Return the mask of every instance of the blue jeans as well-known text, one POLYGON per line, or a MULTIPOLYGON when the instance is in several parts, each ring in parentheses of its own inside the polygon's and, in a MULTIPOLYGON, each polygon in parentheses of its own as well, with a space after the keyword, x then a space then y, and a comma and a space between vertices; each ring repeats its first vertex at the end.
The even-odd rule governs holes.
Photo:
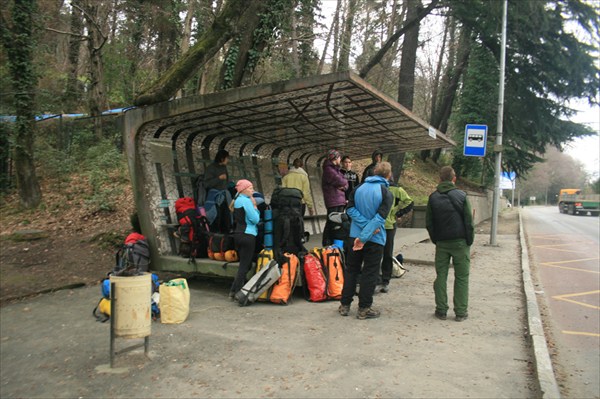
POLYGON ((344 284, 341 301, 341 305, 351 305, 356 289, 356 284, 360 282, 360 290, 358 295, 359 303, 359 308, 366 308, 371 307, 373 300, 373 296, 379 272, 384 247, 378 243, 367 242, 361 251, 353 251, 350 246, 346 262, 346 269, 344 275, 344 284))

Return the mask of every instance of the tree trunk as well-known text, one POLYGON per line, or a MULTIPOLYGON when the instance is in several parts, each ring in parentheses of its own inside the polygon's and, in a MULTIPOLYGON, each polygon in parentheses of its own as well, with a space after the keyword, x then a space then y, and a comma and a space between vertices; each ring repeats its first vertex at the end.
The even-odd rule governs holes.
POLYGON ((412 19, 407 19, 401 28, 390 37, 382 47, 360 71, 359 75, 361 78, 365 78, 372 68, 380 62, 384 56, 398 39, 412 27, 420 23, 421 20, 431 12, 434 7, 438 4, 440 0, 432 0, 426 8, 419 11, 416 18, 412 19))
POLYGON ((300 77, 300 68, 298 44, 298 39, 297 20, 295 14, 296 13, 292 13, 291 24, 291 52, 292 66, 294 73, 294 77, 300 77))
POLYGON ((443 64, 444 55, 446 48, 447 39, 450 23, 451 17, 447 18, 445 25, 443 37, 438 60, 433 81, 432 88, 431 111, 429 119, 431 121, 433 120, 433 116, 437 113, 437 102, 438 92, 443 64))
POLYGON ((183 84, 187 80, 212 57, 217 53, 232 36, 236 29, 245 19, 252 18, 248 10, 255 10, 259 0, 228 0, 221 12, 215 19, 211 27, 202 35, 194 46, 143 92, 136 99, 134 104, 138 106, 148 105, 169 100, 183 84))
MULTIPOLYGON (((420 23, 414 23, 411 28, 406 31, 402 49, 402 56, 399 74, 398 102, 409 110, 413 108, 416 56, 418 46, 418 42, 420 23)), ((390 161, 392 164, 392 172, 395 179, 399 179, 402 172, 405 153, 390 154, 390 161)), ((417 20, 422 7, 420 0, 408 0, 407 4, 406 17, 406 21, 417 20)))
POLYGON ((83 34, 83 19, 80 4, 80 0, 71 0, 75 6, 71 7, 70 24, 70 32, 73 34, 69 36, 68 58, 68 69, 67 78, 63 100, 64 107, 62 112, 74 112, 78 111, 78 105, 82 96, 81 86, 78 79, 79 56, 83 34))
POLYGON ((179 41, 180 32, 178 11, 172 1, 166 1, 166 7, 161 9, 155 21, 153 18, 154 26, 158 34, 156 56, 158 73, 160 74, 169 69, 178 57, 179 53, 177 45, 179 41))
POLYGON ((317 0, 311 0, 309 1, 300 1, 300 11, 299 9, 297 28, 296 30, 299 36, 298 41, 299 41, 298 48, 299 53, 300 75, 298 76, 304 77, 314 75, 318 55, 314 50, 314 42, 315 34, 314 30, 315 26, 315 11, 317 0))
MULTIPOLYGON (((183 28, 183 32, 181 40, 180 51, 181 54, 185 54, 189 50, 192 33, 192 25, 193 17, 195 10, 196 0, 190 0, 189 3, 187 13, 184 21, 183 28)), ((175 96, 179 98, 184 96, 184 92, 181 88, 175 96)))
MULTIPOLYGON (((401 62, 399 74, 398 102, 411 111, 413 107, 415 77, 416 55, 418 47, 419 24, 415 24, 412 28, 407 31, 404 37, 401 62)), ((421 0, 408 0, 407 5, 407 20, 412 20, 416 18, 421 7, 421 0)))
MULTIPOLYGON (((458 84, 464 72, 467 68, 471 51, 471 37, 470 30, 464 27, 461 34, 458 48, 459 56, 457 64, 448 86, 448 89, 445 96, 440 111, 440 120, 438 130, 445 132, 448 128, 448 122, 457 93, 458 89, 458 84)), ((432 159, 436 164, 440 156, 442 150, 438 148, 433 153, 432 159)))
POLYGON ((128 42, 126 55, 129 66, 129 78, 127 84, 124 85, 124 97, 127 104, 132 104, 137 87, 136 84, 140 61, 142 58, 142 53, 141 49, 143 38, 143 34, 146 17, 141 5, 138 1, 131 1, 126 3, 125 13, 128 23, 128 28, 130 40, 128 42))
POLYGON ((340 50, 337 71, 345 71, 349 70, 349 57, 351 52, 352 46, 352 33, 354 22, 354 18, 356 13, 357 7, 357 0, 348 0, 348 3, 346 15, 344 23, 344 27, 340 42, 340 50))
POLYGON ((328 33, 318 67, 317 71, 317 75, 323 74, 323 69, 325 62, 325 60, 329 46, 330 41, 336 25, 338 22, 341 3, 341 0, 338 0, 335 13, 332 22, 331 26, 328 33))
POLYGON ((14 149, 14 158, 17 186, 21 205, 27 209, 37 207, 41 201, 41 191, 36 174, 34 158, 35 116, 35 96, 37 85, 37 76, 34 69, 33 57, 35 45, 33 32, 34 26, 33 16, 37 13, 35 0, 22 0, 13 6, 12 13, 11 29, 0 14, 0 28, 2 43, 7 53, 9 68, 14 87, 16 115, 14 149))
MULTIPOLYGON (((394 60, 397 58, 398 50, 398 41, 395 41, 390 50, 382 59, 380 65, 381 65, 380 72, 376 80, 376 88, 382 89, 386 80, 386 75, 385 71, 391 71, 394 60)), ((397 27, 401 27, 401 23, 405 18, 405 14, 397 12, 398 7, 397 0, 393 0, 392 5, 392 15, 390 16, 387 28, 387 34, 386 41, 392 36, 392 32, 395 32, 397 27)))
POLYGON ((88 0, 84 2, 83 12, 88 34, 87 46, 89 57, 89 94, 88 103, 90 116, 94 117, 94 130, 97 138, 101 139, 103 135, 102 122, 101 115, 103 110, 107 110, 107 103, 105 94, 104 79, 104 70, 102 56, 102 47, 107 40, 100 28, 99 15, 98 11, 99 5, 93 0, 88 0))
POLYGON ((344 0, 338 0, 337 8, 336 13, 337 17, 333 24, 333 53, 331 61, 331 72, 337 72, 338 61, 338 57, 340 50, 340 20, 344 20, 345 16, 344 4, 344 0))
MULTIPOLYGON (((219 81, 216 86, 217 91, 241 86, 244 79, 249 77, 257 64, 259 56, 267 45, 267 41, 270 35, 266 36, 266 32, 272 32, 272 26, 267 25, 261 26, 261 20, 264 12, 273 11, 264 9, 264 4, 254 3, 255 8, 247 13, 247 17, 240 21, 241 26, 236 27, 239 32, 231 42, 221 69, 219 81), (256 58, 251 59, 250 54, 251 49, 256 58)), ((267 20, 272 21, 272 18, 266 18, 267 20)))

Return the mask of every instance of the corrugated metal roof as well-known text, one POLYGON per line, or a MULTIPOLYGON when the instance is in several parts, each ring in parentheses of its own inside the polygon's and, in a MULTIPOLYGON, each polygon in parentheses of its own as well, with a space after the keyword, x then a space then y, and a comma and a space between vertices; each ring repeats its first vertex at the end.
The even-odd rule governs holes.
POLYGON ((159 117, 141 127, 145 137, 152 137, 161 141, 182 136, 189 138, 198 135, 216 140, 222 148, 236 143, 241 152, 246 148, 257 148, 268 146, 273 155, 288 153, 302 154, 305 158, 311 155, 321 158, 329 148, 334 148, 357 159, 368 158, 375 148, 380 149, 386 154, 454 146, 453 141, 429 125, 392 99, 377 90, 353 73, 343 72, 240 88, 207 95, 186 98, 169 102, 167 107, 156 113, 159 117))

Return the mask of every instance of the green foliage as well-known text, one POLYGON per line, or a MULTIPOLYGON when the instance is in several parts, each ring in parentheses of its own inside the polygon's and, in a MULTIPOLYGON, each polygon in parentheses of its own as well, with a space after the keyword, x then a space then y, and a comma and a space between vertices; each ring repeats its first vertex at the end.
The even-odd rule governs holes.
MULTIPOLYGON (((550 146, 558 147, 576 137, 593 134, 590 129, 561 119, 572 115, 572 111, 565 105, 567 99, 580 98, 595 103, 600 86, 600 71, 596 62, 598 50, 575 35, 568 25, 567 20, 575 20, 582 26, 590 28, 588 42, 598 41, 598 11, 591 4, 580 1, 566 1, 558 0, 542 2, 530 1, 509 2, 507 44, 506 75, 503 121, 503 144, 505 148, 503 155, 503 169, 513 171, 522 176, 550 146)), ((475 32, 479 43, 493 54, 497 65, 500 53, 499 22, 501 18, 502 2, 486 2, 471 0, 449 3, 453 12, 461 22, 475 32)), ((486 116, 484 111, 496 96, 491 82, 498 80, 497 67, 490 66, 487 72, 489 83, 485 82, 484 71, 476 65, 469 68, 472 77, 479 68, 478 84, 473 86, 484 96, 481 110, 474 114, 486 116)), ((454 119, 464 122, 474 108, 462 105, 478 95, 475 90, 467 90, 467 81, 461 96, 461 116, 454 119)), ((493 123, 497 118, 482 118, 494 132, 493 123)), ((471 57, 470 62, 478 62, 479 54, 471 57)), ((461 170, 469 169, 469 165, 464 165, 461 170)))
POLYGON ((477 43, 473 43, 468 67, 463 79, 463 86, 459 100, 450 119, 454 139, 457 145, 453 150, 452 166, 459 177, 476 181, 483 181, 487 185, 493 184, 493 155, 492 151, 493 141, 490 137, 496 126, 497 82, 489 76, 497 76, 497 66, 492 54, 485 48, 477 43), (488 140, 485 159, 483 160, 478 157, 467 157, 463 155, 465 128, 466 124, 484 124, 488 126, 488 140))
POLYGON ((125 176, 127 169, 125 165, 124 157, 115 147, 111 141, 106 139, 89 149, 86 153, 86 157, 81 166, 88 178, 91 186, 92 192, 86 199, 86 205, 92 212, 99 211, 115 211, 116 199, 122 195, 122 188, 120 184, 114 184, 126 180, 125 176))
POLYGON ((223 83, 221 89, 225 90, 233 87, 233 81, 235 73, 236 63, 237 65, 240 49, 240 38, 238 37, 235 41, 230 47, 228 51, 227 56, 224 61, 225 69, 223 79, 223 83))
POLYGON ((597 179, 589 185, 593 193, 598 194, 600 194, 600 178, 597 179))

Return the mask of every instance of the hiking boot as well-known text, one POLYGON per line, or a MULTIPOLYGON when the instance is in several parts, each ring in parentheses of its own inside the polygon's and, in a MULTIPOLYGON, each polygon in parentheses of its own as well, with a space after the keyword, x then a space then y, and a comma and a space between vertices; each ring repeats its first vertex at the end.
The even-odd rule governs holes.
POLYGON ((380 311, 370 307, 367 308, 359 308, 357 316, 357 319, 363 320, 366 319, 378 318, 380 315, 380 311))
POLYGON ((350 309, 350 305, 344 305, 340 304, 338 311, 341 316, 348 316, 349 314, 350 309))
POLYGON ((380 291, 382 293, 388 293, 389 291, 389 284, 387 283, 385 283, 381 286, 380 291))
POLYGON ((441 320, 445 320, 447 319, 447 315, 448 314, 444 313, 438 311, 435 311, 434 316, 435 314, 435 317, 441 320))
POLYGON ((457 322, 461 322, 467 319, 468 318, 468 314, 463 314, 465 315, 456 315, 455 319, 457 322))

